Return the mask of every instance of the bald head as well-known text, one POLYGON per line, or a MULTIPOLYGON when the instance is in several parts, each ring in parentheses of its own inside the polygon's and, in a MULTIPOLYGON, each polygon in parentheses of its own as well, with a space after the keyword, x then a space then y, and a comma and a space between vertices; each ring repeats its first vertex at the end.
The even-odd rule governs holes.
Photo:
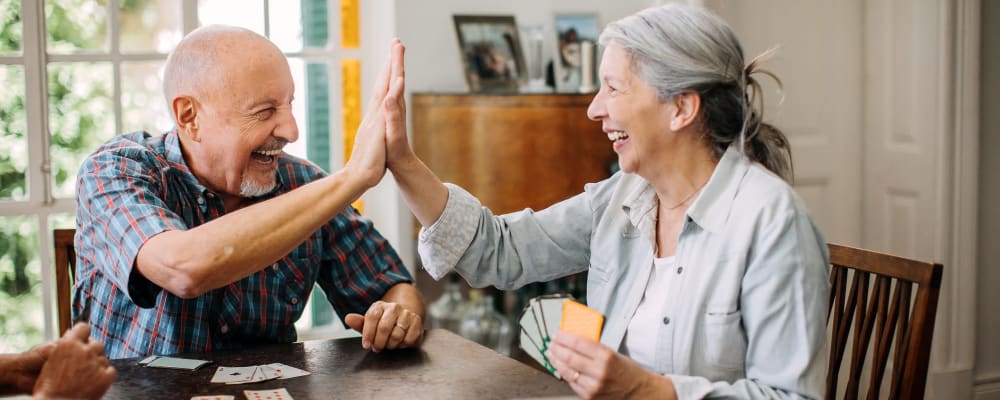
POLYGON ((211 25, 196 29, 184 38, 171 53, 166 62, 164 77, 164 97, 170 110, 176 97, 189 96, 202 101, 209 101, 216 96, 230 92, 234 81, 233 77, 259 60, 272 60, 276 57, 285 59, 280 50, 266 38, 245 28, 220 25, 211 25))

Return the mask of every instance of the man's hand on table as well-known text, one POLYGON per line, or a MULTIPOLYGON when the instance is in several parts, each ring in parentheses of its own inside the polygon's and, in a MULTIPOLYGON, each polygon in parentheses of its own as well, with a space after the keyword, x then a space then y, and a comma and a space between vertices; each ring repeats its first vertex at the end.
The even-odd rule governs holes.
POLYGON ((345 320, 348 326, 362 334, 362 344, 363 348, 378 352, 384 349, 390 349, 417 347, 420 343, 424 332, 422 317, 397 303, 376 301, 368 310, 364 316, 354 313, 346 315, 345 320))

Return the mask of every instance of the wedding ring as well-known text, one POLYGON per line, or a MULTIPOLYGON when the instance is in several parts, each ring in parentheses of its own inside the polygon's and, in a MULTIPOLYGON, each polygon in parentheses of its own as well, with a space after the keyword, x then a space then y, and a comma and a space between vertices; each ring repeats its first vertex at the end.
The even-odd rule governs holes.
POLYGON ((400 328, 401 330, 405 331, 409 328, 408 327, 398 323, 396 323, 395 326, 396 328, 400 328))
POLYGON ((577 382, 580 376, 581 375, 579 371, 574 371, 574 374, 572 380, 575 384, 577 382))

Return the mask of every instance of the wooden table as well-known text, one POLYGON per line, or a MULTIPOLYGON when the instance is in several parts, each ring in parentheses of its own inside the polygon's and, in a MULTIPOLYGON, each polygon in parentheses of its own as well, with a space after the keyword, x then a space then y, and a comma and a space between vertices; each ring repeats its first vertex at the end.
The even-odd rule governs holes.
POLYGON ((228 394, 244 400, 243 390, 286 388, 294 399, 329 399, 342 398, 365 399, 493 399, 570 396, 574 393, 564 382, 446 330, 435 329, 427 332, 421 348, 372 353, 363 349, 359 338, 318 341, 266 346, 243 351, 181 354, 176 356, 214 361, 210 365, 191 371, 144 367, 137 364, 138 358, 111 361, 118 372, 117 379, 106 395, 106 399, 187 399, 196 395, 228 394), (218 366, 248 366, 269 363, 281 363, 311 372, 310 376, 238 385, 214 384, 209 382, 218 366))

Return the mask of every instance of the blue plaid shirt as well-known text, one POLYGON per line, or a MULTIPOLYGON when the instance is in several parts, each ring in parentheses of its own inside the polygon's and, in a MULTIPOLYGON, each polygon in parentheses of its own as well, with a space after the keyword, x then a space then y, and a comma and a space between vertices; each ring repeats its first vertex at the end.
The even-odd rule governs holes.
MULTIPOLYGON (((79 172, 76 245, 77 259, 72 318, 90 320, 92 337, 102 340, 110 358, 235 349, 260 344, 293 342, 298 338, 293 323, 300 317, 315 282, 319 284, 338 314, 363 313, 394 284, 413 281, 395 252, 367 219, 349 206, 278 262, 235 282, 192 299, 179 298, 148 281, 133 266, 140 247, 151 237, 166 230, 184 230, 213 220, 226 213, 222 200, 197 180, 184 161, 176 131, 153 137, 143 131, 115 137, 86 159, 79 172)), ((326 175, 319 167, 284 153, 279 157, 277 189, 257 201, 270 199, 326 175)))

